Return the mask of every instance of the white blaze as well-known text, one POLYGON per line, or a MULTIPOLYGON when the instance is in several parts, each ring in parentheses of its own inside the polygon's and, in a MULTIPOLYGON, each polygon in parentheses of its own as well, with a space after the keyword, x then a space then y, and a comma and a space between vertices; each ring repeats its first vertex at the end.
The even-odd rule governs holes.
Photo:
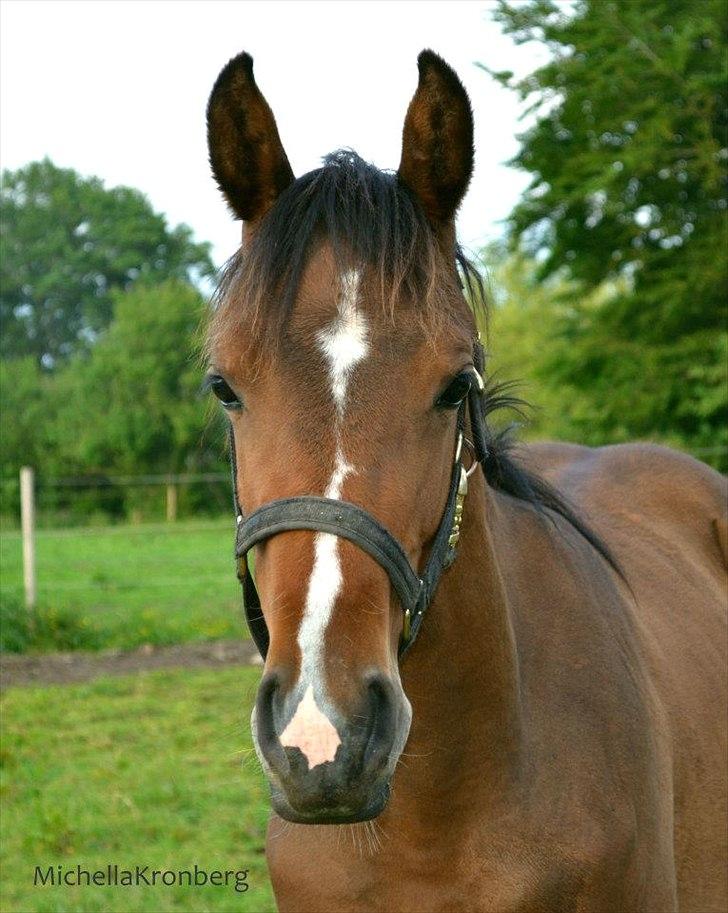
POLYGON ((329 328, 319 333, 319 345, 329 363, 329 372, 333 396, 339 419, 343 416, 348 382, 351 371, 368 353, 366 318, 356 310, 360 277, 359 271, 350 271, 342 276, 342 292, 338 307, 338 317, 329 328))
MULTIPOLYGON (((314 561, 308 588, 303 617, 298 634, 298 642, 301 653, 300 683, 307 685, 304 696, 281 737, 282 744, 298 747, 306 757, 310 767, 332 760, 340 740, 334 726, 317 705, 313 685, 319 694, 323 694, 323 647, 325 632, 342 584, 338 537, 327 533, 318 533, 314 540, 314 561)), ((318 334, 319 347, 327 360, 332 393, 337 415, 335 430, 336 445, 335 462, 324 496, 333 499, 340 499, 344 480, 356 469, 347 462, 342 448, 340 424, 345 411, 347 389, 353 368, 368 355, 367 321, 357 308, 360 273, 354 270, 342 275, 342 287, 337 316, 330 326, 318 334)))

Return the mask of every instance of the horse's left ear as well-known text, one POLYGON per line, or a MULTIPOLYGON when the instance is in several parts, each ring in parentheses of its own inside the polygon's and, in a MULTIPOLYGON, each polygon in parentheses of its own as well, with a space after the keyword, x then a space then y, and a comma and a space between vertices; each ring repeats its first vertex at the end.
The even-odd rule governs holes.
POLYGON ((208 150, 213 175, 235 215, 246 222, 258 219, 267 212, 279 195, 295 178, 280 139, 273 113, 256 84, 253 74, 253 59, 248 53, 242 53, 230 61, 219 74, 211 93, 207 109, 208 150))
POLYGON ((456 74, 449 65, 431 50, 423 50, 418 57, 419 82, 415 94, 410 103, 405 119, 401 160, 398 172, 399 177, 418 198, 432 224, 438 226, 451 221, 465 193, 473 170, 473 116, 468 95, 456 74))

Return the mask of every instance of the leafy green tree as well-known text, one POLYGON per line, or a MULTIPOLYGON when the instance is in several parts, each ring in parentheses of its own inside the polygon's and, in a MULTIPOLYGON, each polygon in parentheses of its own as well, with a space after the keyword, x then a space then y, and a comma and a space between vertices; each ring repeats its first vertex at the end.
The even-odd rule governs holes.
POLYGON ((487 326, 480 327, 487 339, 486 375, 493 381, 513 384, 513 393, 527 403, 522 416, 503 414, 504 421, 517 421, 522 425, 519 436, 534 439, 573 439, 579 436, 572 420, 573 413, 579 414, 585 406, 585 394, 567 385, 555 383, 543 369, 547 351, 558 344, 558 320, 562 297, 571 290, 570 284, 560 278, 541 281, 537 278, 537 264, 520 253, 509 255, 500 243, 493 243, 484 251, 482 257, 488 281, 489 312, 487 326))
POLYGON ((204 312, 203 298, 193 286, 180 280, 169 280, 156 286, 140 283, 127 290, 114 293, 114 319, 87 356, 76 356, 58 376, 59 398, 64 404, 58 411, 59 447, 67 456, 68 463, 83 469, 84 473, 126 474, 173 473, 219 467, 225 454, 216 434, 206 438, 204 430, 209 423, 209 398, 200 395, 202 369, 193 350, 204 312))
MULTIPOLYGON (((103 480, 110 476, 216 471, 227 469, 222 416, 209 396, 201 394, 202 366, 195 348, 207 306, 198 290, 183 280, 168 280, 155 286, 140 282, 126 290, 112 292, 114 317, 88 352, 77 353, 54 372, 43 371, 33 357, 0 360, 3 433, 0 437, 0 510, 6 514, 18 513, 18 468, 25 463, 36 468, 41 515, 79 517, 88 512, 121 515, 164 496, 162 489, 104 487, 85 489, 54 488, 45 484, 49 478, 78 476, 103 480)), ((196 487, 184 493, 187 508, 210 509, 208 490, 196 487)), ((162 508, 158 504, 151 514, 158 515, 162 508)), ((221 499, 227 508, 227 491, 221 499)))
POLYGON ((572 8, 547 0, 516 3, 500 0, 494 16, 518 44, 534 40, 549 46, 552 61, 517 82, 510 73, 493 74, 527 101, 535 122, 520 138, 523 146, 511 163, 531 173, 531 184, 512 213, 509 226, 512 245, 538 261, 536 281, 563 275, 571 291, 554 317, 552 340, 542 366, 551 383, 586 392, 590 403, 577 430, 592 443, 648 436, 707 452, 728 443, 726 365, 726 234, 728 137, 728 98, 725 3, 719 0, 578 0, 572 8))
MULTIPOLYGON (((563 372, 563 364, 585 356, 583 348, 574 350, 573 338, 564 330, 572 321, 578 284, 558 274, 544 280, 539 278, 539 264, 520 253, 508 255, 497 245, 492 245, 484 255, 489 270, 492 302, 489 330, 488 373, 499 378, 516 381, 517 392, 532 408, 527 410, 523 432, 528 438, 574 440, 593 445, 604 444, 603 426, 611 421, 611 440, 620 441, 630 438, 630 430, 619 423, 621 416, 627 415, 633 425, 640 421, 646 426, 654 424, 655 403, 674 394, 670 372, 655 373, 653 389, 647 388, 648 366, 643 366, 643 388, 637 400, 630 385, 621 383, 618 372, 626 362, 618 357, 603 377, 611 387, 595 397, 594 388, 601 378, 593 376, 589 384, 575 383, 563 372), (607 406, 614 414, 603 414, 607 406)), ((579 295, 578 307, 581 314, 598 313, 610 298, 622 292, 618 286, 606 282, 587 296, 579 295)), ((663 442, 689 449, 691 444, 665 428, 658 436, 663 442)))
POLYGON ((98 178, 84 178, 71 169, 61 169, 47 159, 3 174, 0 195, 0 355, 7 357, 33 356, 46 370, 87 347, 111 321, 113 293, 141 279, 154 282, 168 278, 193 279, 212 272, 208 243, 194 243, 190 229, 183 224, 171 229, 139 190, 125 187, 106 189, 98 178))

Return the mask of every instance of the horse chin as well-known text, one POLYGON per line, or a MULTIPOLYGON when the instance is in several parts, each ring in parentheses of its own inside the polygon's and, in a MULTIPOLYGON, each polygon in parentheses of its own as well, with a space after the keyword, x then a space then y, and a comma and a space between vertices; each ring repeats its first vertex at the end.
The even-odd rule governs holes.
POLYGON ((271 800, 274 811, 280 817, 293 823, 315 825, 334 825, 359 823, 374 819, 384 811, 390 797, 390 785, 385 781, 359 804, 321 805, 317 808, 312 804, 307 808, 295 808, 280 788, 271 784, 271 800))

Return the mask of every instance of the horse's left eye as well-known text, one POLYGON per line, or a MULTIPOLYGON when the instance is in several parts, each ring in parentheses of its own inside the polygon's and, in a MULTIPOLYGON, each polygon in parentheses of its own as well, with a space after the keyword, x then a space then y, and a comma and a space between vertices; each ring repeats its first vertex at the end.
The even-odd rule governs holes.
POLYGON ((206 381, 206 385, 214 394, 225 408, 231 410, 242 409, 242 403, 226 381, 220 375, 209 375, 206 381))
POLYGON ((472 371, 463 371, 452 379, 447 386, 438 396, 435 404, 438 409, 453 409, 458 407, 469 393, 473 380, 472 371))

